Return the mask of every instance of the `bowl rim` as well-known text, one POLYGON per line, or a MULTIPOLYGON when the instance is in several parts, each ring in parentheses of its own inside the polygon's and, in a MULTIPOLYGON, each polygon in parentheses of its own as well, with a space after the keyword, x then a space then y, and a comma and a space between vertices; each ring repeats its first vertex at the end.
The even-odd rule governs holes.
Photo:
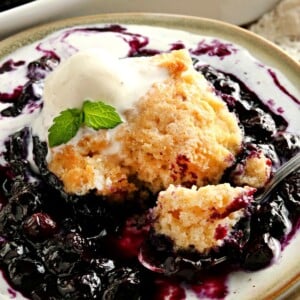
MULTIPOLYGON (((21 47, 31 44, 39 40, 56 31, 70 27, 92 24, 102 24, 109 23, 133 25, 145 25, 186 31, 204 36, 212 36, 232 42, 245 48, 255 57, 268 65, 281 71, 294 86, 299 89, 300 75, 300 63, 295 60, 275 44, 260 36, 244 28, 223 21, 207 18, 175 14, 149 13, 133 13, 119 13, 99 14, 84 16, 67 18, 62 20, 54 21, 42 25, 38 25, 15 34, 0 41, 0 60, 21 47), (273 53, 268 55, 265 53, 273 53)), ((273 299, 277 298, 284 299, 295 292, 300 296, 300 270, 296 275, 291 278, 275 291, 270 292, 265 295, 263 299, 273 299)))
POLYGON ((184 30, 187 29, 192 32, 190 27, 196 27, 198 24, 207 29, 207 35, 216 28, 221 30, 220 36, 230 36, 229 32, 236 33, 238 39, 243 36, 249 39, 249 43, 253 41, 254 42, 263 43, 268 49, 271 48, 276 52, 276 54, 287 60, 289 66, 295 67, 296 66, 300 67, 300 63, 291 57, 277 45, 263 37, 245 28, 220 20, 209 18, 177 14, 157 13, 129 12, 131 13, 112 13, 98 14, 68 18, 49 22, 41 25, 36 25, 20 32, 0 40, 0 57, 4 56, 6 48, 4 44, 18 43, 17 47, 29 44, 33 41, 43 37, 57 30, 72 26, 78 25, 91 24, 95 22, 100 23, 113 22, 126 24, 159 26, 159 24, 163 24, 165 28, 184 30), (22 42, 23 37, 26 36, 26 43, 22 42))
POLYGON ((117 13, 99 14, 84 16, 67 18, 62 20, 54 21, 42 25, 38 25, 15 34, 0 41, 0 59, 5 56, 23 46, 25 46, 45 37, 55 31, 65 28, 78 25, 113 23, 140 25, 147 25, 187 31, 197 34, 201 33, 201 35, 208 36, 213 32, 213 36, 218 37, 237 44, 245 48, 255 57, 259 60, 263 61, 269 66, 279 70, 283 73, 296 88, 299 86, 300 78, 300 63, 291 57, 277 45, 261 36, 246 29, 223 21, 207 18, 192 16, 175 14, 130 12, 131 13, 117 13))

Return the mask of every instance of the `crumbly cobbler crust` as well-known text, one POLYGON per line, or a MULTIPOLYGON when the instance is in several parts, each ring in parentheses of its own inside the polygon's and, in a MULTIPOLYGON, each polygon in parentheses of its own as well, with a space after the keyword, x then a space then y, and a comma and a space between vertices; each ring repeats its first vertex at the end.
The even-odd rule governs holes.
POLYGON ((163 82, 154 84, 139 101, 134 109, 129 110, 125 113, 126 122, 114 129, 114 138, 119 142, 119 151, 115 154, 108 150, 113 146, 105 130, 86 135, 75 145, 65 145, 54 151, 49 166, 50 170, 56 174, 63 181, 66 191, 70 193, 83 194, 94 188, 100 195, 111 195, 122 192, 131 192, 136 190, 136 181, 141 182, 153 192, 158 192, 172 184, 180 184, 189 187, 193 185, 201 186, 218 183, 225 169, 231 165, 241 146, 242 136, 235 115, 229 112, 224 102, 215 95, 211 87, 200 73, 194 70, 191 59, 185 49, 152 57, 153 63, 169 70, 169 78, 163 82))

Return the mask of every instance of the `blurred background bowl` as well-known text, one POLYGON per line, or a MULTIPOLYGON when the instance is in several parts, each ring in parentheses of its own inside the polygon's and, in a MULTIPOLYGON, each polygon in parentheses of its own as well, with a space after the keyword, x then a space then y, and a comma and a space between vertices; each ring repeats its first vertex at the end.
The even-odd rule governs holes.
POLYGON ((56 0, 37 0, 29 3, 0 13, 0 39, 24 29, 35 25, 68 17, 102 13, 127 12, 146 12, 167 13, 191 15, 217 19, 239 25, 247 24, 256 20, 263 14, 273 8, 280 0, 187 0, 181 1, 167 0, 70 0, 66 1, 56 0))

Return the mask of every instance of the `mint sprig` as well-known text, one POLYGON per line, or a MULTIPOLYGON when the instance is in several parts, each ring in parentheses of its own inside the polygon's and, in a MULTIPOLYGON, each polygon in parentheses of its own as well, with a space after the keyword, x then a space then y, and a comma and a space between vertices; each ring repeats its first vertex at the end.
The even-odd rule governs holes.
POLYGON ((50 147, 54 147, 66 143, 74 137, 82 125, 85 125, 96 130, 103 129, 108 129, 113 128, 123 122, 113 106, 108 105, 101 101, 94 102, 87 100, 85 100, 81 109, 73 108, 75 109, 68 109, 61 112, 59 116, 55 117, 53 125, 49 129, 49 133, 48 138, 50 147))
POLYGON ((85 125, 96 130, 101 129, 106 129, 113 128, 122 122, 120 117, 116 111, 115 108, 102 102, 97 102, 85 101, 83 105, 84 121, 85 125))
POLYGON ((80 127, 82 123, 82 115, 81 110, 77 109, 68 109, 61 112, 60 115, 54 118, 54 124, 50 127, 49 132, 49 143, 50 147, 54 147, 67 142, 73 138, 76 134, 80 127))

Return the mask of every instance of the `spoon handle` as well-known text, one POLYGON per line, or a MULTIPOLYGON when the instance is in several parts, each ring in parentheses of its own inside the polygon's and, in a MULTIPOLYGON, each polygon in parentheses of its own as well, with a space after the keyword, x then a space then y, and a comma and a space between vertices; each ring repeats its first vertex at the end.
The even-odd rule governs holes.
POLYGON ((300 152, 284 164, 278 169, 273 177, 266 185, 264 191, 260 195, 256 197, 256 201, 260 202, 264 200, 277 185, 290 174, 295 171, 300 167, 300 152))

